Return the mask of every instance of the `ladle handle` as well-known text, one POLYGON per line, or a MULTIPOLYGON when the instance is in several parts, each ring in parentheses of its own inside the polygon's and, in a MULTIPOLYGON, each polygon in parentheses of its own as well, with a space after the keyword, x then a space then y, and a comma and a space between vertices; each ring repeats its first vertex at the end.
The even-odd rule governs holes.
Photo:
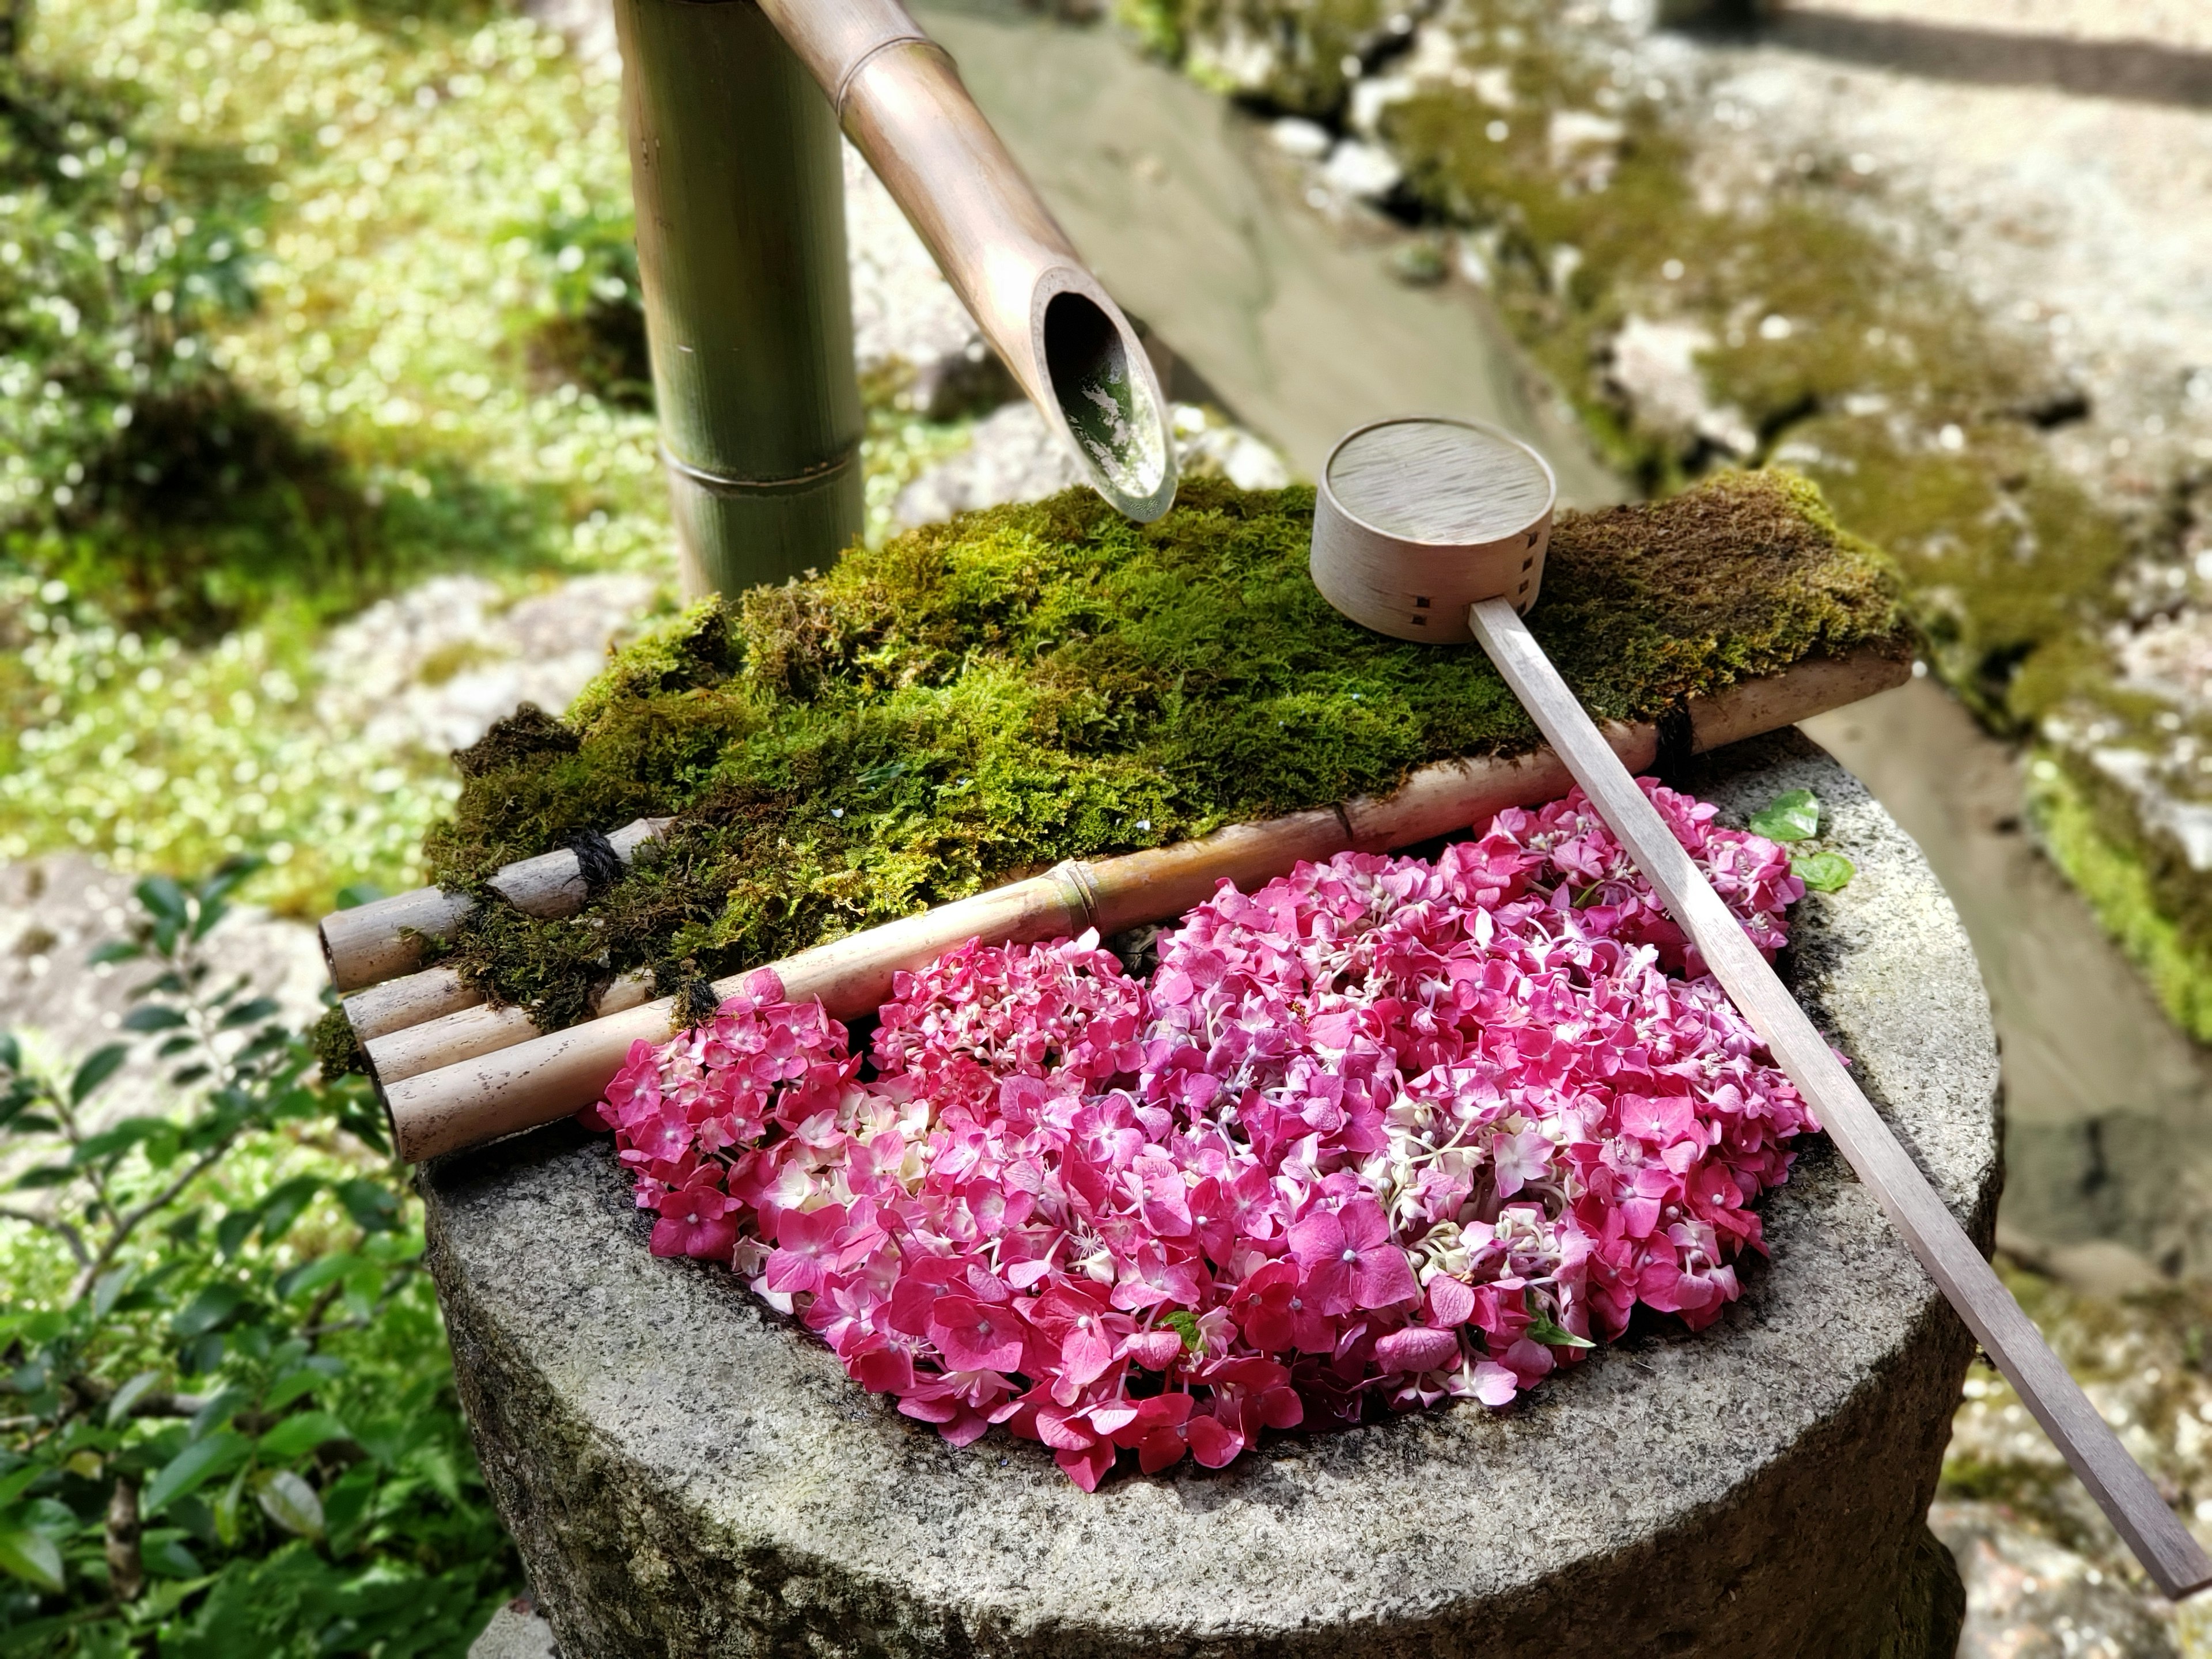
POLYGON ((1909 1243, 1917 1257, 2163 1592, 2175 1600, 2212 1583, 2212 1560, 2172 1511, 2041 1336, 1632 779, 1507 600, 1478 601, 1469 613, 1474 634, 1551 745, 1696 945, 1709 967, 1805 1097, 1833 1141, 1909 1243))

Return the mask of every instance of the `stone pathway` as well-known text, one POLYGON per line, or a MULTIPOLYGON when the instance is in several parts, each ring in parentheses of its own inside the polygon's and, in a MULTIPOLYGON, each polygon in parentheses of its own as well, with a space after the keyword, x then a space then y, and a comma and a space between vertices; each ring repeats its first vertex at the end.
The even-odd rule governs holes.
POLYGON ((520 599, 495 582, 478 576, 441 576, 377 604, 332 631, 316 655, 318 718, 333 728, 345 728, 392 750, 421 750, 440 754, 472 744, 495 720, 526 701, 554 713, 562 709, 605 664, 611 642, 634 632, 667 583, 639 574, 600 574, 574 579, 520 599))

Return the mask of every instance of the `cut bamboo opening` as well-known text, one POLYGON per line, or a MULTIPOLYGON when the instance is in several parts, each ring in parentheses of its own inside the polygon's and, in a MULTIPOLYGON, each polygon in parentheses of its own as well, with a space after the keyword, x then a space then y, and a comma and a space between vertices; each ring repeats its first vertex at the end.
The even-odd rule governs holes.
MULTIPOLYGON (((1199 840, 1088 863, 1065 863, 1050 872, 811 949, 783 961, 715 981, 715 993, 819 1000, 841 1019, 871 1012, 890 995, 895 973, 919 967, 973 938, 997 945, 1065 936, 1094 927, 1105 935, 1183 914, 1227 880, 1248 890, 1294 867, 1348 849, 1383 852, 1466 829, 1506 806, 1533 805, 1565 793, 1572 782, 1562 761, 1547 748, 1511 759, 1449 762, 1422 769, 1394 794, 1224 829, 1199 840)), ((635 1042, 659 1042, 669 1035, 670 999, 640 1002, 563 1030, 534 1035, 517 1010, 498 1023, 472 1009, 443 1015, 410 1033, 390 1033, 368 1047, 410 1067, 408 1076, 379 1077, 399 1155, 411 1163, 554 1121, 595 1102, 635 1042), (495 1030, 515 1039, 493 1049, 481 1047, 495 1030)), ((1686 705, 1688 750, 1701 753, 1856 701, 1906 678, 1906 662, 1870 652, 1802 662, 1779 675, 1747 681, 1686 705)), ((1632 771, 1652 765, 1661 744, 1654 724, 1607 726, 1606 738, 1632 771)))

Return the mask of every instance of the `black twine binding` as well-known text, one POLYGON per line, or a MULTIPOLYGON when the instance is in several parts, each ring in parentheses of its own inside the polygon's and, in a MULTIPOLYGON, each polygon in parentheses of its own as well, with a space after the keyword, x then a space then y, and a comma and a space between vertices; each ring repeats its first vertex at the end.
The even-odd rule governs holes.
POLYGON ((655 996, 672 999, 671 1031, 688 1030, 711 1021, 718 1012, 721 1000, 710 980, 699 971, 695 959, 686 958, 681 962, 665 958, 652 965, 653 988, 655 996))
POLYGON ((627 872, 625 863, 606 836, 594 830, 584 830, 571 834, 566 844, 577 858, 580 872, 589 895, 595 896, 622 879, 627 872))
POLYGON ((1692 718, 1685 703, 1680 701, 1660 714, 1656 722, 1657 743, 1652 771, 1663 780, 1677 777, 1693 757, 1694 735, 1692 718))

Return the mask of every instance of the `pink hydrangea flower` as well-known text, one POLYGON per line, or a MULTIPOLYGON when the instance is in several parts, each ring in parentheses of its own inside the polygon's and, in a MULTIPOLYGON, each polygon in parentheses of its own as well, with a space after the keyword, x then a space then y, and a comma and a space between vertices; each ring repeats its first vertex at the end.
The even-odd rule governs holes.
MULTIPOLYGON (((1499 1407, 1623 1328, 1638 1302, 1702 1328, 1739 1294, 1733 1259, 1763 1244, 1753 1200, 1787 1176, 1795 1136, 1817 1126, 1603 825, 1577 793, 1536 811, 1510 810, 1432 862, 1346 853, 1243 894, 1227 884, 1160 940, 1158 971, 1140 984, 1091 935, 1038 945, 965 945, 894 981, 866 1068, 821 1007, 735 997, 708 1024, 658 1047, 639 1043, 586 1121, 613 1132, 659 1253, 722 1260, 830 1346, 855 1382, 963 1445, 997 1425, 1048 1445, 1068 1477, 1091 1490, 1127 1450, 1143 1472, 1230 1463, 1270 1431, 1331 1428, 1459 1397, 1499 1407)), ((1712 808, 1645 781, 1645 792, 1765 951, 1784 944, 1784 912, 1803 891, 1777 846, 1716 825, 1712 808)))

